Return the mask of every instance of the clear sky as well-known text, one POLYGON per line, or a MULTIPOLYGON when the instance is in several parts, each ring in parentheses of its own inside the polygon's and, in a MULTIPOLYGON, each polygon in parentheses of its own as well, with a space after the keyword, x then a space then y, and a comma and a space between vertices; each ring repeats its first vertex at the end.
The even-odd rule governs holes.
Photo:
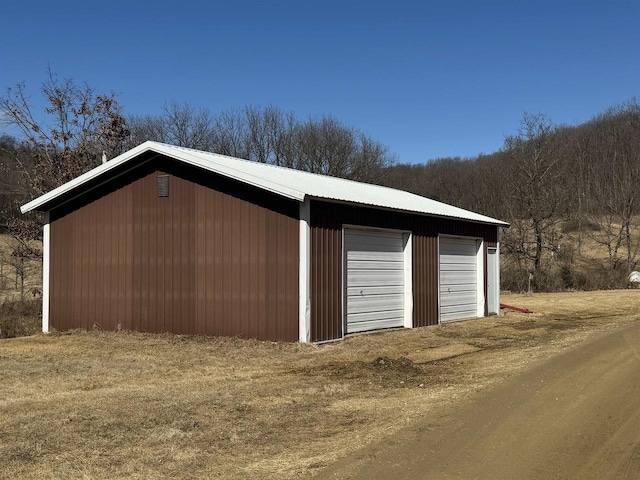
POLYGON ((99 93, 114 91, 128 114, 158 114, 167 101, 187 102, 217 111, 249 105, 273 105, 296 113, 299 118, 329 114, 386 144, 402 163, 417 163, 444 156, 467 157, 500 149, 505 135, 514 133, 524 112, 545 113, 556 123, 573 124, 588 120, 593 115, 640 94, 640 0, 377 1, 291 0, 170 1, 95 1, 8 0, 0 10, 0 90, 24 81, 32 95, 33 105, 42 109, 38 92, 49 67, 61 77, 88 83, 99 93))

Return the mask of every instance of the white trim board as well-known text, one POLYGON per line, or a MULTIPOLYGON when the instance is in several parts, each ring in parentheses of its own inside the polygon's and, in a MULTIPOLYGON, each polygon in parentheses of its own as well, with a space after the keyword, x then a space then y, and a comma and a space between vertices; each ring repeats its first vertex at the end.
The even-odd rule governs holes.
POLYGON ((45 212, 44 216, 43 239, 43 249, 42 286, 42 332, 49 333, 50 299, 50 261, 51 257, 50 250, 50 241, 51 237, 50 232, 50 216, 49 212, 45 212))
POLYGON ((310 318, 311 314, 310 281, 310 215, 310 202, 308 199, 300 204, 299 209, 299 314, 299 342, 307 343, 311 341, 311 323, 310 318))

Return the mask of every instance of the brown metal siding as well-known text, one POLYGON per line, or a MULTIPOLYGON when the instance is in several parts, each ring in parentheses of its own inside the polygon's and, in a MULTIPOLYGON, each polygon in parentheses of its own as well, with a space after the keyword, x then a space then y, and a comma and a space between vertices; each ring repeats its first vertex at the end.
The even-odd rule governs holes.
POLYGON ((151 332, 240 336, 264 339, 294 341, 298 339, 298 233, 297 204, 221 178, 182 168, 165 160, 162 171, 147 167, 112 186, 93 193, 91 197, 52 211, 51 236, 51 326, 59 330, 74 328, 130 329, 151 332), (170 174, 170 197, 160 198, 157 194, 157 178, 159 174, 170 174))
POLYGON ((51 326, 60 330, 75 328, 112 328, 131 321, 131 311, 123 304, 132 275, 128 272, 127 265, 131 258, 132 236, 127 236, 126 224, 130 217, 130 211, 125 205, 130 203, 132 190, 127 188, 110 199, 109 206, 102 202, 97 203, 92 210, 79 210, 72 216, 65 216, 51 222, 50 315, 51 326))
MULTIPOLYGON (((438 324, 438 235, 443 234, 476 237, 485 239, 484 257, 486 266, 486 246, 497 243, 497 226, 432 217, 315 201, 311 205, 311 341, 322 341, 340 338, 342 334, 342 233, 343 224, 412 231, 413 323, 415 327, 438 324)), ((486 272, 485 268, 485 295, 486 299, 486 272)))
POLYGON ((342 229, 317 227, 311 229, 311 267, 310 271, 311 279, 310 283, 311 295, 312 341, 320 341, 341 338, 343 334, 342 309, 342 229))
POLYGON ((413 323, 414 327, 433 325, 438 323, 438 284, 439 280, 438 271, 438 244, 437 237, 414 234, 412 245, 413 309, 413 323))

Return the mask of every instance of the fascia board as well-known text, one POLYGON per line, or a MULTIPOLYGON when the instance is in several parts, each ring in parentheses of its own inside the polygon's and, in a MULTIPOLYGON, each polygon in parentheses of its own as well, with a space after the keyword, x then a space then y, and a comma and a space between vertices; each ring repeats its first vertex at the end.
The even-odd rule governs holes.
POLYGON ((52 190, 21 206, 20 209, 23 214, 36 209, 40 206, 53 200, 59 196, 70 191, 87 182, 98 177, 150 149, 148 144, 153 142, 146 142, 101 165, 52 190))

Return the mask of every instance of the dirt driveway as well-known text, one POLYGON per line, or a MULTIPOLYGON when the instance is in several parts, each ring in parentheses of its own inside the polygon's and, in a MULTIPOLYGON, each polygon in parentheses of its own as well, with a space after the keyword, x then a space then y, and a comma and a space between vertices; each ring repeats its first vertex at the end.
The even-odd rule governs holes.
POLYGON ((461 403, 453 409, 429 414, 415 425, 343 459, 324 472, 321 478, 362 479, 372 480, 395 479, 417 480, 438 479, 603 479, 629 480, 640 478, 640 327, 637 323, 599 332, 585 343, 576 345, 475 399, 461 403))

